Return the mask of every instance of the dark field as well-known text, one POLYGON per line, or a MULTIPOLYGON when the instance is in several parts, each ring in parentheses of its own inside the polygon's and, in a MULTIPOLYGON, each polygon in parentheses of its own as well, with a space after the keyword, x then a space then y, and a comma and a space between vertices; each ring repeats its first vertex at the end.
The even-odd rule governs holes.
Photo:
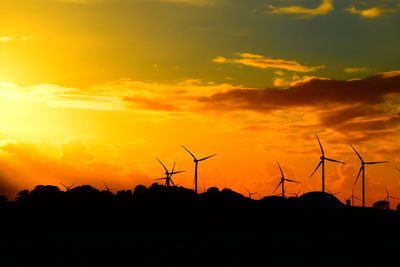
POLYGON ((155 186, 148 189, 140 188, 132 193, 128 191, 116 194, 88 189, 65 192, 33 191, 14 202, 3 203, 1 207, 1 261, 7 266, 38 266, 42 265, 61 266, 289 266, 297 265, 308 266, 344 266, 355 265, 382 266, 388 262, 398 267, 398 250, 400 214, 396 211, 367 208, 346 207, 338 202, 330 194, 309 193, 297 198, 266 197, 262 200, 251 200, 229 190, 217 191, 210 190, 197 196, 190 190, 172 187, 155 186))

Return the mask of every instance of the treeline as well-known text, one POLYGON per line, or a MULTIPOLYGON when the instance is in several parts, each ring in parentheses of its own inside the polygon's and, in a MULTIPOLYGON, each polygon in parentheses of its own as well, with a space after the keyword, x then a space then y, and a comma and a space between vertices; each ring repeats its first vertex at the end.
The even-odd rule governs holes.
MULTIPOLYGON (((0 195, 0 205, 37 206, 76 206, 93 207, 116 206, 143 205, 147 204, 169 202, 180 206, 195 202, 199 205, 206 203, 221 202, 227 204, 237 205, 240 203, 245 203, 249 205, 257 205, 272 208, 314 207, 325 208, 341 208, 346 205, 341 202, 334 196, 328 193, 316 192, 309 192, 300 196, 284 198, 276 195, 268 196, 261 198, 256 201, 230 189, 225 188, 220 190, 216 187, 210 187, 204 193, 197 194, 191 189, 176 186, 168 187, 155 183, 150 186, 138 185, 132 190, 120 190, 114 193, 106 186, 107 190, 99 190, 90 185, 84 185, 73 187, 65 187, 62 191, 60 187, 53 185, 37 185, 34 189, 30 191, 26 189, 17 193, 15 201, 9 203, 5 196, 0 195)), ((381 200, 374 203, 372 207, 383 210, 390 210, 390 203, 385 200, 381 200)), ((395 209, 400 212, 400 203, 395 209)))

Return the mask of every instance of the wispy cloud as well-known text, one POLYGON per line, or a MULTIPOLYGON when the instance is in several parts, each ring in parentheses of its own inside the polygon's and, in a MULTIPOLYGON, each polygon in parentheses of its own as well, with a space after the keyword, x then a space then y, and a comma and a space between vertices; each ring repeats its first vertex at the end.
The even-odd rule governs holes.
POLYGON ((333 0, 322 0, 321 4, 318 7, 314 8, 305 8, 301 6, 295 5, 291 6, 277 7, 273 5, 268 5, 266 6, 270 9, 267 13, 280 14, 287 14, 300 15, 301 18, 310 18, 316 16, 325 15, 334 10, 333 0))
POLYGON ((27 36, 29 35, 25 36, 18 37, 10 36, 0 36, 0 42, 17 41, 27 41, 32 39, 34 37, 32 36, 27 36))
POLYGON ((275 69, 280 69, 297 72, 311 72, 325 67, 323 66, 305 66, 296 61, 292 61, 280 59, 271 59, 264 56, 248 53, 238 53, 239 58, 235 59, 231 59, 227 58, 221 56, 213 59, 212 61, 216 63, 229 63, 238 64, 264 69, 272 68, 275 69))
POLYGON ((370 70, 366 67, 347 67, 349 68, 345 68, 344 71, 346 73, 354 73, 367 72, 370 70))
POLYGON ((0 42, 7 42, 13 40, 13 38, 9 36, 0 36, 0 42))
POLYGON ((353 6, 346 9, 349 13, 355 14, 365 18, 375 18, 380 17, 387 13, 391 13, 396 12, 396 9, 383 8, 379 7, 374 7, 366 9, 357 9, 357 8, 353 6))
POLYGON ((231 90, 236 87, 228 83, 218 84, 211 82, 206 83, 196 79, 187 79, 177 83, 166 83, 139 81, 127 79, 118 80, 95 86, 89 89, 70 88, 52 84, 42 84, 31 86, 20 86, 14 83, 4 82, 0 82, 0 105, 2 102, 23 104, 26 103, 33 103, 46 105, 52 107, 62 107, 75 109, 98 110, 118 110, 164 111, 168 112, 173 111, 191 111, 201 106, 196 100, 200 97, 205 97, 231 90))

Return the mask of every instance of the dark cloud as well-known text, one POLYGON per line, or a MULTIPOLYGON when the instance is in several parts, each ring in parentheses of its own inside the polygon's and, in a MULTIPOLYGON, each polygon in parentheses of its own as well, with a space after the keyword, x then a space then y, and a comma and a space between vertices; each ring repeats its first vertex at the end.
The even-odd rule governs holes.
POLYGON ((342 125, 343 123, 352 119, 363 118, 368 118, 372 119, 379 116, 385 115, 385 113, 382 109, 377 107, 373 105, 367 105, 360 104, 356 105, 349 106, 343 107, 336 109, 332 109, 327 111, 323 111, 323 112, 319 114, 320 120, 321 125, 325 126, 342 125))
MULTIPOLYGON (((306 128, 330 128, 345 134, 351 141, 362 141, 381 136, 388 136, 394 134, 400 125, 400 117, 393 101, 400 97, 400 72, 396 72, 385 73, 358 80, 341 81, 325 79, 314 79, 302 82, 285 89, 236 89, 199 99, 205 104, 205 109, 218 110, 247 110, 265 113, 280 110, 287 110, 296 111, 295 107, 307 109, 299 112, 314 112, 318 119, 306 128)), ((243 128, 249 130, 262 130, 262 126, 252 127, 243 128)))
POLYGON ((266 112, 291 107, 297 107, 308 106, 321 107, 331 104, 349 105, 358 103, 371 105, 383 102, 385 96, 392 93, 400 93, 400 73, 391 75, 381 74, 366 78, 357 80, 342 81, 325 79, 314 79, 296 84, 286 89, 278 89, 274 88, 264 89, 236 89, 223 93, 219 93, 209 97, 205 97, 198 99, 205 104, 208 108, 223 109, 242 109, 266 112))

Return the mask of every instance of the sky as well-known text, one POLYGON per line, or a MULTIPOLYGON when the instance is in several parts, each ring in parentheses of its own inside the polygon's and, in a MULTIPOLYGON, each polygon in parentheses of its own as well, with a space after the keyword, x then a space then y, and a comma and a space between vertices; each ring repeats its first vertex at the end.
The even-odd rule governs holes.
MULTIPOLYGON (((10 196, 23 189, 31 189, 38 184, 89 184, 102 189, 105 181, 112 190, 130 189, 139 184, 149 185, 165 174, 156 157, 170 167, 176 162, 176 168, 185 172, 174 176, 175 183, 193 189, 194 163, 181 144, 200 157, 218 155, 199 164, 199 190, 213 186, 228 188, 247 195, 246 189, 264 196, 271 195, 279 181, 278 160, 287 177, 302 183, 287 185, 287 194, 321 190, 321 171, 309 177, 319 162, 320 152, 315 133, 319 136, 327 156, 349 164, 338 164, 330 162, 326 163, 326 189, 343 201, 350 196, 361 163, 349 145, 353 145, 366 161, 390 161, 384 164, 366 166, 366 204, 371 204, 386 197, 386 188, 392 196, 400 197, 400 148, 399 141, 400 119, 400 31, 400 2, 395 0, 154 0, 0 0, 0 193, 10 196)), ((354 194, 361 199, 361 185, 359 180, 354 187, 354 194)), ((393 198, 392 208, 399 202, 393 198)))

